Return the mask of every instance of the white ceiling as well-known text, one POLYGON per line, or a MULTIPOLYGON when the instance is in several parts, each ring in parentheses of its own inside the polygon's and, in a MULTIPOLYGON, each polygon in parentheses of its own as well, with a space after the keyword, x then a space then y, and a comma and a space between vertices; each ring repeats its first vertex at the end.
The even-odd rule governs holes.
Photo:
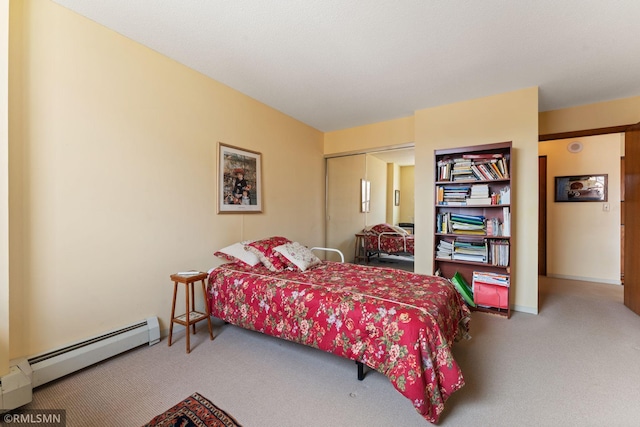
POLYGON ((413 115, 416 110, 535 86, 539 87, 539 110, 544 111, 640 95, 640 39, 639 34, 640 0, 367 0, 234 0, 54 0, 55 2, 322 131, 330 131, 413 115))

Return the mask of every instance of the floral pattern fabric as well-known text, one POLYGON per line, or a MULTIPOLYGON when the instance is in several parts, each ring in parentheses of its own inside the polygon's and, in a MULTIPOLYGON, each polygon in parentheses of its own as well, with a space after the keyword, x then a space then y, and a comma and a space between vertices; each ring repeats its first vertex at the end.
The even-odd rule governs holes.
POLYGON ((250 243, 245 246, 246 250, 251 252, 257 256, 263 265, 273 272, 283 271, 288 265, 288 260, 279 253, 275 251, 275 248, 286 243, 292 243, 289 239, 279 236, 276 236, 256 241, 250 243))
POLYGON ((207 289, 208 300, 212 315, 238 326, 314 347, 363 363, 387 376, 397 390, 410 400, 418 412, 430 422, 437 422, 449 396, 464 385, 463 375, 451 352, 453 342, 467 336, 470 312, 451 283, 440 277, 421 275, 398 270, 332 262, 325 262, 305 272, 294 271, 271 272, 261 264, 253 268, 240 264, 225 264, 211 271, 207 289))
POLYGON ((367 252, 379 252, 389 254, 407 254, 414 255, 414 236, 408 234, 404 235, 396 234, 384 234, 366 233, 364 237, 364 243, 367 252))

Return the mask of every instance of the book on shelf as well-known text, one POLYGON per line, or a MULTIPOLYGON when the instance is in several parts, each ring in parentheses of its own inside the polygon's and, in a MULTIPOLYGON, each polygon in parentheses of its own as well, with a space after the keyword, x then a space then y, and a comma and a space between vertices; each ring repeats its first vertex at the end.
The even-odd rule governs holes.
POLYGON ((504 187, 504 188, 500 190, 499 196, 500 204, 505 204, 507 205, 511 203, 511 191, 510 187, 504 187))
POLYGON ((464 159, 499 159, 504 157, 505 156, 501 153, 470 153, 466 154, 463 154, 462 157, 464 159))
POLYGON ((471 197, 467 199, 467 205, 481 205, 483 206, 488 205, 492 205, 492 201, 491 197, 482 198, 476 197, 477 198, 471 197))
POLYGON ((437 163, 438 181, 463 181, 508 179, 509 175, 508 170, 508 160, 504 155, 499 153, 491 154, 478 153, 476 154, 465 154, 458 158, 441 159, 437 163))
POLYGON ((503 236, 502 225, 502 223, 499 218, 489 218, 486 222, 486 232, 487 236, 503 236))
POLYGON ((484 224, 485 220, 485 217, 481 215, 473 215, 457 213, 451 213, 451 218, 457 222, 461 222, 473 224, 484 224))
POLYGON ((492 265, 503 267, 509 266, 509 253, 510 245, 509 241, 505 240, 491 240, 489 243, 488 253, 489 259, 489 263, 492 265))
POLYGON ((451 259, 451 258, 453 251, 453 244, 447 240, 441 239, 439 242, 436 253, 436 257, 442 259, 451 259))
POLYGON ((473 307, 477 307, 474 301, 472 287, 468 284, 460 273, 456 272, 450 280, 454 285, 454 286, 461 295, 466 302, 468 304, 473 307))
POLYGON ((487 184, 473 184, 470 188, 470 197, 474 198, 477 197, 483 198, 484 197, 488 197, 490 196, 489 185, 487 184))
POLYGON ((472 284, 478 282, 488 284, 496 285, 506 287, 510 287, 510 278, 508 275, 490 272, 474 271, 472 277, 472 284))
POLYGON ((502 231, 502 235, 505 236, 510 236, 510 231, 511 223, 510 212, 509 207, 505 206, 504 208, 503 206, 503 216, 502 231))
POLYGON ((468 242, 457 240, 453 242, 453 248, 452 259, 454 260, 469 261, 483 263, 487 262, 487 243, 484 241, 479 242, 471 241, 468 242))

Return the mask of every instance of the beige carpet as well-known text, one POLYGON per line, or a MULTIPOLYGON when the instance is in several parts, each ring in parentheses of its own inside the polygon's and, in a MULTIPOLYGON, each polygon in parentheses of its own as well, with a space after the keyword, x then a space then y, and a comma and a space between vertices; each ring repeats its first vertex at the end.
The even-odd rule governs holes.
MULTIPOLYGON (((381 373, 369 372, 364 381, 357 381, 355 363, 316 350, 226 325, 216 325, 214 341, 210 341, 202 323, 192 341, 192 354, 185 354, 184 335, 178 335, 174 345, 169 348, 165 339, 158 345, 140 348, 37 389, 33 401, 27 408, 67 409, 67 426, 139 426, 194 392, 200 393, 227 411, 246 427, 327 426, 429 426, 381 373)), ((515 312, 510 320, 478 312, 472 316, 472 340, 454 346, 455 355, 463 370, 467 384, 448 401, 439 426, 640 426, 640 318, 622 305, 622 286, 541 278, 541 311, 538 316, 515 312)))

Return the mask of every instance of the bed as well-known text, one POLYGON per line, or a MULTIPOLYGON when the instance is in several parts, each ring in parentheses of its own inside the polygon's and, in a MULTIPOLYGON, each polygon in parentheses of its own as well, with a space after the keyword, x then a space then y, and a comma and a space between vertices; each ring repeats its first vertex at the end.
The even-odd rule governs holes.
MULTIPOLYGON (((327 261, 321 261, 300 244, 271 238, 257 243, 261 250, 271 251, 270 256, 258 256, 260 262, 247 263, 234 256, 224 256, 230 262, 210 270, 207 287, 208 303, 211 315, 234 325, 323 350, 361 363, 387 376, 397 390, 413 403, 416 410, 430 422, 437 422, 449 396, 464 385, 463 375, 450 350, 454 342, 468 336, 469 310, 451 283, 440 277, 415 274, 399 270, 327 261), (291 266, 276 248, 288 245, 298 245, 293 254, 306 261, 291 266)), ((250 247, 242 242, 236 245, 250 247)))
POLYGON ((414 256, 414 235, 408 233, 405 229, 384 223, 368 227, 363 230, 364 236, 364 248, 367 259, 371 256, 384 254, 389 255, 414 256))

